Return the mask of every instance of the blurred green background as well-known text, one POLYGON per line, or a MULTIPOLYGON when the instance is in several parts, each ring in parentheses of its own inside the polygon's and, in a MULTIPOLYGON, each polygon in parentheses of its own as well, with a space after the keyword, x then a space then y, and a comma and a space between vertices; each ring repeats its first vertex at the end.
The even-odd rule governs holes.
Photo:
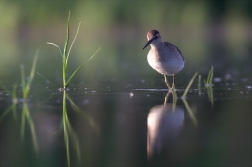
MULTIPOLYGON (((37 66, 37 71, 52 81, 60 81, 62 65, 60 54, 57 48, 47 44, 47 42, 53 42, 63 47, 65 40, 68 11, 71 11, 70 28, 70 42, 73 38, 80 21, 81 25, 77 39, 73 47, 69 62, 68 76, 80 65, 87 60, 100 46, 101 49, 91 62, 79 72, 72 82, 77 83, 84 81, 93 82, 106 79, 110 80, 117 79, 123 81, 129 81, 142 80, 151 81, 155 79, 162 80, 164 78, 149 66, 146 58, 149 48, 141 50, 147 41, 146 34, 150 29, 157 29, 161 34, 163 41, 168 41, 179 47, 186 60, 185 68, 178 74, 177 81, 182 83, 184 78, 189 78, 197 71, 206 76, 210 66, 214 64, 215 76, 223 78, 227 75, 238 78, 251 78, 252 11, 252 2, 243 0, 211 1, 92 1, 2 1, 0 3, 0 80, 6 82, 20 81, 20 64, 24 64, 27 75, 30 70, 32 62, 36 49, 40 50, 37 66)), ((37 76, 34 80, 43 81, 45 80, 37 76)))

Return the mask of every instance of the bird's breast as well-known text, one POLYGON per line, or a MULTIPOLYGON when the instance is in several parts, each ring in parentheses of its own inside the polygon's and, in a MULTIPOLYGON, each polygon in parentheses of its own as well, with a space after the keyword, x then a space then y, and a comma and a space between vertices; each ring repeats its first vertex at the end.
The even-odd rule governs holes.
POLYGON ((149 52, 147 56, 147 59, 150 66, 157 71, 162 74, 170 75, 175 74, 183 69, 184 65, 184 61, 182 57, 178 51, 174 50, 162 50, 154 49, 152 48, 149 52))

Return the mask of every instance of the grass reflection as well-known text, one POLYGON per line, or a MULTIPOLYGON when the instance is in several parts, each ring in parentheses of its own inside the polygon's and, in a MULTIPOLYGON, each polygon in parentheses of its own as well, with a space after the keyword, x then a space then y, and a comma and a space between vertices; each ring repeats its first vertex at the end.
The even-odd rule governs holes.
POLYGON ((23 104, 22 114, 21 119, 21 139, 24 140, 25 126, 27 120, 28 125, 30 128, 31 133, 32 137, 33 144, 36 151, 37 153, 38 151, 38 146, 36 134, 34 123, 32 117, 31 117, 29 109, 26 100, 23 104))
MULTIPOLYGON (((164 105, 162 106, 166 107, 167 103, 167 101, 170 95, 172 95, 173 100, 172 105, 172 111, 174 112, 176 110, 176 106, 177 100, 178 99, 177 95, 175 91, 173 92, 168 91, 166 95, 164 101, 164 105)), ((188 104, 186 98, 181 97, 182 100, 188 113, 192 120, 195 125, 197 125, 197 120, 193 113, 194 113, 188 104)), ((190 87, 191 85, 192 84, 187 85, 190 87)))
POLYGON ((78 158, 80 161, 80 152, 79 141, 77 137, 77 136, 73 130, 68 118, 67 110, 66 105, 66 95, 67 97, 66 91, 64 91, 63 96, 63 115, 62 119, 64 135, 65 145, 66 146, 67 160, 68 166, 70 166, 70 159, 69 142, 70 137, 73 141, 74 145, 75 146, 78 158))
POLYGON ((10 91, 2 84, 1 85, 6 92, 10 94, 11 94, 12 98, 12 105, 7 108, 3 113, 0 118, 0 123, 8 113, 12 111, 13 113, 14 118, 15 120, 17 119, 16 104, 18 103, 18 99, 16 93, 17 88, 17 84, 15 83, 13 87, 13 89, 14 90, 10 91))
POLYGON ((94 130, 96 130, 97 133, 99 133, 99 129, 100 129, 98 125, 95 123, 93 119, 92 119, 84 112, 76 105, 67 93, 64 93, 67 99, 70 103, 72 108, 73 108, 75 112, 82 115, 88 122, 94 130))
POLYGON ((195 125, 197 125, 197 120, 192 110, 188 104, 186 99, 182 98, 182 100, 185 106, 188 113, 192 120, 195 125))
POLYGON ((71 106, 75 112, 82 115, 87 120, 90 125, 98 131, 99 131, 99 128, 93 120, 84 112, 76 105, 67 93, 65 89, 63 92, 63 115, 62 119, 64 136, 65 146, 66 148, 67 160, 68 165, 69 167, 71 163, 70 158, 70 140, 72 140, 77 154, 78 159, 80 162, 81 156, 79 140, 77 136, 72 127, 68 117, 67 106, 67 100, 69 101, 71 106))

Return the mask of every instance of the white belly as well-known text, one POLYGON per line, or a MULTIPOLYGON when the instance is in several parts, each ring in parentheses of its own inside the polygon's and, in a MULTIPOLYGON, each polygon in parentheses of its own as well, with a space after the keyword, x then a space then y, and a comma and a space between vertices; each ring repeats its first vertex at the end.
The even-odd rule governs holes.
POLYGON ((181 55, 177 52, 172 52, 166 53, 168 52, 162 54, 154 51, 155 50, 151 49, 148 54, 147 57, 148 62, 151 67, 157 71, 162 74, 169 75, 175 74, 182 70, 184 66, 184 61, 181 55))

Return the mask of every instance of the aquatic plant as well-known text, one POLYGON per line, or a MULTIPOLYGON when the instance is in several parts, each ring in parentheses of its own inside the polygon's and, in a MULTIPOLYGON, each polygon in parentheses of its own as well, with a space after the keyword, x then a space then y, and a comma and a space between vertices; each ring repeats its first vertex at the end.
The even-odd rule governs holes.
POLYGON ((61 48, 57 45, 53 43, 49 42, 46 43, 52 45, 53 45, 57 47, 59 49, 62 59, 62 65, 63 85, 63 89, 66 89, 70 82, 78 71, 92 59, 100 49, 100 47, 86 62, 77 68, 69 78, 67 81, 66 77, 67 78, 66 74, 68 63, 69 56, 73 45, 77 37, 79 29, 81 22, 79 23, 76 34, 68 50, 69 38, 69 28, 70 14, 70 10, 69 12, 67 24, 67 33, 65 42, 64 47, 64 49, 61 48))
MULTIPOLYGON (((188 113, 192 120, 195 125, 197 125, 197 119, 194 114, 194 113, 187 102, 186 98, 185 98, 190 88, 198 73, 199 72, 195 72, 195 73, 188 84, 185 90, 185 91, 181 97, 182 100, 188 113)), ((200 79, 199 82, 200 84, 200 79)))
POLYGON ((188 84, 181 98, 185 98, 193 82, 198 74, 198 72, 195 72, 195 73, 188 84))
POLYGON ((31 70, 30 75, 27 82, 25 81, 24 66, 25 65, 21 65, 21 78, 22 88, 23 100, 24 100, 22 112, 21 121, 21 139, 25 138, 24 137, 25 125, 26 120, 25 122, 26 119, 27 121, 31 131, 32 139, 35 150, 38 151, 37 137, 36 136, 34 124, 30 114, 30 112, 28 108, 27 101, 26 102, 29 92, 31 83, 32 83, 34 77, 37 60, 39 51, 37 50, 35 54, 35 55, 32 66, 31 70))
POLYGON ((213 97, 214 99, 213 94, 213 87, 212 89, 213 83, 212 85, 213 78, 213 74, 214 70, 213 72, 213 66, 212 66, 208 74, 207 80, 204 80, 206 89, 207 89, 208 96, 209 98, 209 100, 211 103, 213 107, 213 97))
MULTIPOLYGON (((195 73, 188 84, 182 96, 181 97, 182 100, 188 113, 192 120, 195 125, 197 125, 197 120, 192 110, 188 104, 186 98, 185 98, 193 82, 198 74, 198 72, 195 72, 195 73)), ((165 107, 167 102, 168 96, 169 98, 170 93, 172 93, 173 99, 173 104, 172 111, 175 111, 176 107, 177 100, 177 96, 176 91, 175 92, 173 88, 172 91, 168 91, 168 92, 165 97, 164 104, 163 106, 165 107)), ((200 81, 199 82, 200 84, 200 81)))
POLYGON ((213 66, 212 66, 208 74, 207 80, 204 80, 205 86, 212 86, 213 76, 213 66))
POLYGON ((30 74, 30 75, 27 82, 25 81, 24 66, 25 65, 21 65, 21 75, 22 91, 24 100, 27 99, 29 92, 31 83, 32 83, 34 76, 36 65, 39 51, 37 50, 35 54, 34 60, 33 61, 32 68, 30 74))
POLYGON ((193 121, 194 124, 197 125, 197 120, 193 113, 193 112, 189 106, 186 100, 186 98, 185 98, 193 82, 198 74, 198 72, 195 72, 195 73, 188 84, 186 88, 184 93, 183 94, 181 98, 185 106, 187 111, 188 111, 189 115, 193 121))
MULTIPOLYGON (((164 107, 166 105, 168 98, 170 94, 171 93, 172 93, 173 99, 173 109, 177 108, 176 107, 177 97, 178 97, 175 89, 175 85, 173 89, 171 89, 171 92, 169 89, 165 97, 164 103, 164 107)), ((185 99, 186 96, 190 88, 198 73, 199 72, 196 72, 191 79, 186 88, 182 96, 181 95, 181 99, 185 99)))

